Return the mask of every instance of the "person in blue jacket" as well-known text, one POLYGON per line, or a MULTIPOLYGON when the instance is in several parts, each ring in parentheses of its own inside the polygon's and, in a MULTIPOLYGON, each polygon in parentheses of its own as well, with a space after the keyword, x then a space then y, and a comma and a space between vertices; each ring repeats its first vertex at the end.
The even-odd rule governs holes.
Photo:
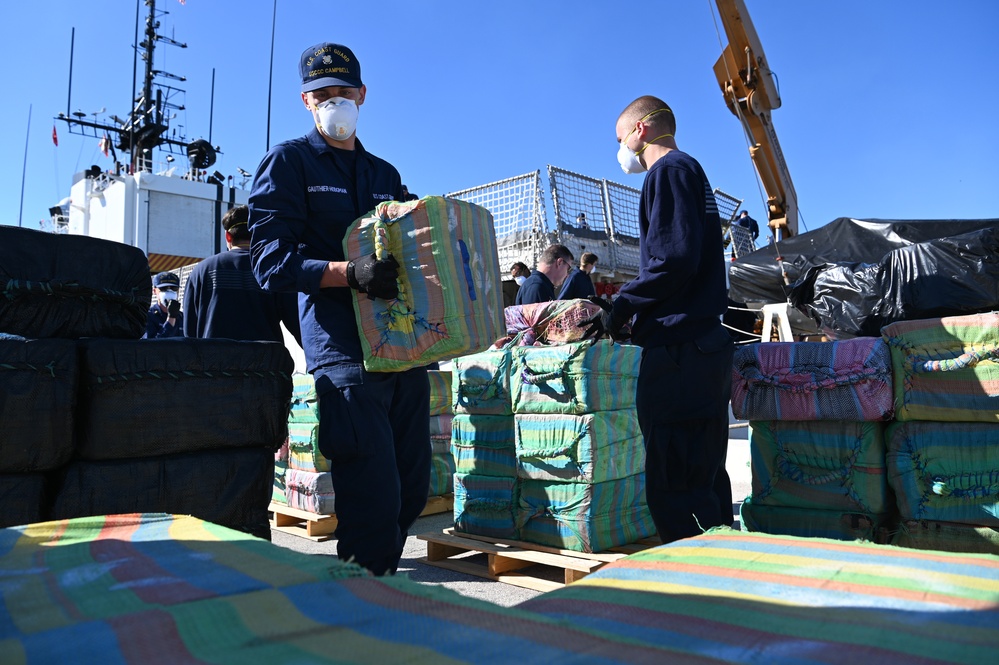
POLYGON ((147 325, 146 332, 143 336, 144 339, 161 339, 179 337, 183 337, 184 318, 178 298, 178 293, 180 280, 176 274, 169 272, 160 272, 153 277, 153 296, 157 299, 152 304, 147 313, 147 325))
POLYGON ((695 158, 679 150, 674 138, 676 123, 671 107, 657 97, 642 96, 627 106, 617 119, 618 160, 626 174, 648 171, 642 186, 639 213, 640 274, 622 287, 614 302, 583 323, 588 337, 606 333, 614 337, 633 316, 632 341, 643 348, 636 394, 638 416, 647 454, 646 470, 648 506, 663 542, 696 535, 711 527, 733 523, 732 486, 725 468, 728 439, 728 412, 734 343, 720 321, 728 304, 720 218, 708 178, 695 158))
POLYGON ((556 290, 565 280, 572 268, 574 259, 570 250, 562 244, 554 244, 547 247, 538 259, 538 265, 530 274, 520 286, 515 299, 515 305, 525 305, 552 301, 556 299, 556 290))
POLYGON ((221 220, 228 250, 201 261, 190 273, 184 291, 184 333, 186 337, 285 342, 281 326, 282 322, 292 336, 301 344, 297 294, 291 293, 280 293, 263 290, 254 277, 251 269, 249 248, 251 236, 248 227, 248 207, 240 204, 227 211, 221 220))
POLYGON ((409 529, 425 507, 430 484, 429 383, 426 367, 400 372, 369 373, 364 369, 362 349, 352 302, 352 289, 370 298, 396 299, 399 264, 394 256, 345 256, 343 242, 348 226, 381 202, 405 198, 400 174, 390 163, 366 151, 356 134, 358 113, 367 96, 358 59, 348 46, 325 42, 306 49, 300 58, 301 98, 314 126, 307 135, 278 144, 267 152, 256 172, 249 199, 250 253, 254 275, 265 290, 298 292, 302 340, 309 372, 315 379, 319 410, 318 447, 331 462, 332 483, 336 498, 338 557, 355 561, 378 575, 396 572, 409 529))
POLYGON ((585 299, 596 295, 595 288, 591 278, 592 273, 599 259, 595 253, 585 252, 581 254, 578 268, 573 270, 567 277, 562 286, 557 299, 561 300, 578 299, 585 299))
POLYGON ((739 217, 736 220, 736 224, 750 231, 754 243, 759 238, 760 231, 758 222, 750 216, 746 210, 742 210, 739 217))

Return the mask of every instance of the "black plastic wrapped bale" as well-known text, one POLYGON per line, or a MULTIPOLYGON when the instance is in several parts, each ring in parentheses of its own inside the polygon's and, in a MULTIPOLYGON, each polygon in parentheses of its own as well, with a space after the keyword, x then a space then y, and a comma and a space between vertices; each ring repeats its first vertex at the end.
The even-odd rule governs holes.
POLYGON ((50 520, 49 514, 52 501, 50 492, 52 483, 50 478, 44 473, 25 473, 11 474, 1 473, 0 478, 0 528, 29 524, 50 520))
POLYGON ((225 448, 264 447, 271 456, 285 442, 292 391, 293 360, 283 344, 275 342, 182 338, 159 340, 125 340, 91 339, 81 341, 80 405, 77 449, 79 458, 92 461, 134 458, 225 448))
POLYGON ((33 340, 0 334, 0 473, 45 472, 69 463, 73 453, 78 374, 76 341, 56 339, 33 340))
POLYGON ((826 264, 847 263, 875 263, 880 261, 891 251, 941 238, 960 235, 999 225, 999 219, 965 220, 905 220, 855 219, 842 217, 834 220, 814 230, 779 242, 776 252, 772 245, 753 252, 732 262, 729 269, 730 297, 738 302, 755 303, 782 303, 786 301, 789 285, 802 278, 810 268, 826 264), (788 282, 783 281, 782 268, 786 273, 788 282), (781 262, 775 260, 779 252, 781 262))
POLYGON ((56 234, 0 225, 0 331, 32 338, 60 338, 103 337, 129 339, 139 338, 145 331, 152 290, 148 262, 143 250, 117 242, 77 235, 56 234))
POLYGON ((790 303, 813 319, 819 328, 831 339, 842 339, 855 336, 880 336, 883 327, 895 322, 963 315, 993 311, 999 306, 999 226, 992 227, 906 246, 889 252, 879 262, 826 264, 810 268, 791 288, 788 294, 790 303))
POLYGON ((154 457, 100 461, 78 461, 68 465, 56 495, 51 520, 110 514, 159 512, 190 515, 270 540, 270 530, 267 509, 271 499, 274 476, 274 452, 263 448, 233 448, 154 457))

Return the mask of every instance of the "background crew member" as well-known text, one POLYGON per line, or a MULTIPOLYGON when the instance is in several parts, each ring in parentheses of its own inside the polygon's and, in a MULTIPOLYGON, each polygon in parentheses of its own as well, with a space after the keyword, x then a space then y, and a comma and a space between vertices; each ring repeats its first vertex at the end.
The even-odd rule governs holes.
POLYGON ((572 253, 562 244, 553 244, 546 248, 539 258, 538 265, 525 280, 518 290, 515 305, 531 304, 551 301, 555 299, 556 287, 562 284, 572 267, 574 259, 572 253))
POLYGON ((581 255, 579 267, 571 272, 562 285, 558 298, 560 300, 586 298, 597 295, 590 275, 599 259, 593 252, 585 252, 581 255))
POLYGON ((319 450, 331 460, 332 482, 336 497, 338 557, 356 561, 378 575, 395 572, 410 528, 425 506, 430 483, 429 384, 426 367, 402 372, 368 373, 365 369, 350 288, 376 298, 393 299, 398 295, 396 257, 345 257, 342 244, 348 225, 381 202, 404 199, 401 176, 391 164, 367 152, 355 134, 358 112, 367 97, 358 60, 349 47, 323 42, 306 50, 300 58, 301 98, 315 127, 306 135, 272 147, 258 168, 249 199, 252 267, 257 279, 266 290, 299 292, 302 339, 309 371, 314 375, 319 401, 319 450))
POLYGON ((161 272, 153 277, 153 295, 156 300, 149 309, 147 315, 147 328, 143 338, 150 339, 158 339, 184 336, 183 328, 184 320, 180 303, 178 299, 179 277, 171 272, 161 272))
POLYGON ((187 337, 274 341, 284 343, 281 322, 301 345, 297 295, 293 293, 280 293, 262 290, 251 270, 249 249, 248 208, 244 204, 229 209, 222 219, 228 251, 217 254, 202 261, 194 268, 188 278, 184 293, 184 332, 187 337))
POLYGON ((749 216, 748 211, 742 210, 739 217, 735 222, 740 226, 749 230, 752 236, 754 243, 758 239, 760 231, 759 226, 756 220, 749 216))
POLYGON ((731 482, 725 469, 728 440, 728 413, 734 343, 719 320, 728 305, 720 219, 710 183, 696 159, 678 150, 674 137, 676 126, 673 113, 665 101, 644 95, 627 106, 617 120, 618 160, 626 174, 649 170, 642 187, 639 214, 640 269, 637 277, 623 286, 613 304, 584 323, 588 336, 606 332, 614 336, 633 315, 632 341, 643 348, 637 388, 637 411, 647 453, 647 499, 651 514, 664 543, 695 535, 714 526, 731 524, 733 515, 731 482))

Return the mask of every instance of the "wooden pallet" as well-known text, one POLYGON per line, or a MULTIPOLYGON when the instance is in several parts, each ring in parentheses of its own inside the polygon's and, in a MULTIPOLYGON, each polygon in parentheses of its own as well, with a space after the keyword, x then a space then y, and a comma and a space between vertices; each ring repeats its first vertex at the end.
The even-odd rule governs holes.
POLYGON ((420 516, 424 516, 453 511, 454 499, 453 494, 445 494, 447 495, 429 497, 426 505, 420 516))
POLYGON ((427 542, 427 557, 420 559, 424 563, 434 566, 544 592, 559 588, 578 580, 608 563, 615 561, 635 552, 660 544, 658 538, 651 538, 603 552, 589 553, 565 550, 527 542, 506 540, 456 532, 452 527, 439 534, 421 534, 416 537, 427 542), (561 571, 563 582, 531 574, 523 569, 539 565, 544 572, 561 571), (486 555, 485 564, 462 556, 469 553, 486 555))
MULTIPOLYGON (((323 515, 297 509, 283 504, 272 502, 267 509, 274 514, 271 520, 271 527, 276 530, 293 535, 307 538, 316 542, 320 542, 332 539, 338 523, 336 515, 323 515)), ((453 493, 443 496, 429 497, 421 516, 441 513, 453 510, 453 493)))
POLYGON ((272 502, 267 509, 273 513, 271 521, 271 528, 289 534, 307 538, 316 542, 321 542, 331 539, 338 523, 335 515, 323 515, 297 509, 283 504, 272 502))

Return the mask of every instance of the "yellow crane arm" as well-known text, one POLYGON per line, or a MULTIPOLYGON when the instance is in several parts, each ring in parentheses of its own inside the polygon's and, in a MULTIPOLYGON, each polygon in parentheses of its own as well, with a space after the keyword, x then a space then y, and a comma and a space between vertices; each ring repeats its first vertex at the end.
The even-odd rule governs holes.
POLYGON ((784 234, 793 236, 798 234, 798 214, 796 193, 771 118, 771 111, 780 107, 781 101, 774 77, 767 63, 762 47, 743 0, 715 0, 729 42, 714 66, 714 71, 729 109, 741 122, 750 144, 749 153, 768 197, 768 224, 778 239, 784 234))

